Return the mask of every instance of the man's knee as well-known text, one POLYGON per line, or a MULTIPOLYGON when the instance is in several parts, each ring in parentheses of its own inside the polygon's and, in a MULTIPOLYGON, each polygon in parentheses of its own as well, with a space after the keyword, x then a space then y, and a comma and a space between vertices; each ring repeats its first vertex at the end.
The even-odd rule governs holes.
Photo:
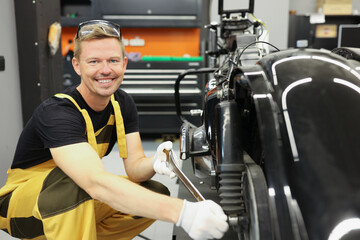
POLYGON ((153 180, 150 180, 140 183, 140 185, 148 189, 158 193, 170 196, 170 192, 167 187, 159 182, 153 180))
POLYGON ((70 210, 76 208, 80 204, 88 200, 91 200, 91 197, 82 189, 58 167, 55 167, 49 174, 45 180, 41 191, 38 200, 38 206, 40 214, 44 218, 50 217, 70 210))

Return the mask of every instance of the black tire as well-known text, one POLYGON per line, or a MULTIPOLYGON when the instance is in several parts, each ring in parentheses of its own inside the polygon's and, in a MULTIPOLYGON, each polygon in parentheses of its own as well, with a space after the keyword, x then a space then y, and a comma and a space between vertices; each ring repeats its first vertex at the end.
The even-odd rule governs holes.
POLYGON ((262 168, 249 158, 245 159, 246 168, 246 172, 244 178, 244 195, 246 211, 249 220, 247 229, 246 227, 241 237, 240 235, 238 240, 262 240, 273 239, 269 206, 268 195, 268 190, 265 177, 262 168))

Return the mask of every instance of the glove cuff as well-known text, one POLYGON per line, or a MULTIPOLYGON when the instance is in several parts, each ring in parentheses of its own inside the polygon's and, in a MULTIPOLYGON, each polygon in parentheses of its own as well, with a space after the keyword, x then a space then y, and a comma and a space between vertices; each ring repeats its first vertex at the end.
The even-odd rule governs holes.
POLYGON ((182 210, 181 210, 179 218, 176 224, 176 226, 179 226, 177 227, 181 226, 184 216, 185 209, 187 204, 187 200, 184 199, 183 202, 182 210))

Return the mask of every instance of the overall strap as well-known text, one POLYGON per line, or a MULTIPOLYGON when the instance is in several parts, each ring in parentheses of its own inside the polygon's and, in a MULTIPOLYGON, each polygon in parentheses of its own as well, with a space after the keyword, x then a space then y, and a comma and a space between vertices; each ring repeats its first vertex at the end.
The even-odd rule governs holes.
POLYGON ((119 149, 119 153, 121 158, 127 158, 127 149, 125 136, 125 132, 123 120, 120 107, 118 102, 115 100, 114 93, 111 97, 111 101, 114 111, 115 115, 115 119, 117 135, 117 140, 119 149))
POLYGON ((66 94, 55 94, 56 97, 60 98, 64 98, 68 99, 76 106, 83 116, 86 123, 86 130, 87 134, 88 142, 99 155, 97 144, 97 143, 96 139, 92 122, 90 117, 86 109, 81 109, 80 107, 74 99, 70 96, 66 94))
MULTIPOLYGON (((119 103, 115 100, 114 93, 111 97, 111 102, 114 110, 115 120, 117 135, 117 139, 119 150, 119 154, 121 158, 127 158, 127 149, 126 142, 124 125, 120 107, 119 103)), ((81 109, 80 107, 72 97, 66 94, 57 94, 54 96, 61 98, 66 98, 70 100, 78 109, 82 114, 85 120, 86 124, 86 128, 88 139, 89 144, 93 147, 100 157, 100 154, 98 150, 97 143, 93 126, 91 119, 86 109, 81 109)))

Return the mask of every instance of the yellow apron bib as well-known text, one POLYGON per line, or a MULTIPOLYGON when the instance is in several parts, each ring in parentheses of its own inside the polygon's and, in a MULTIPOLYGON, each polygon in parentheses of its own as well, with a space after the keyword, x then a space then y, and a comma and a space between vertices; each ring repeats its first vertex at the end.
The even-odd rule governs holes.
MULTIPOLYGON (((97 144, 96 137, 105 128, 99 129, 95 134, 92 122, 86 109, 81 109, 74 99, 70 96, 65 94, 57 94, 54 96, 61 98, 66 98, 70 100, 78 109, 82 114, 85 120, 86 124, 86 128, 87 136, 89 144, 93 147, 98 154, 101 159, 104 156, 108 148, 108 144, 103 146, 97 144)), ((119 150, 120 157, 127 158, 126 142, 125 135, 123 120, 119 104, 115 99, 113 94, 111 97, 111 102, 114 110, 115 116, 116 127, 119 150)), ((107 125, 114 125, 114 115, 111 116, 107 125)))

